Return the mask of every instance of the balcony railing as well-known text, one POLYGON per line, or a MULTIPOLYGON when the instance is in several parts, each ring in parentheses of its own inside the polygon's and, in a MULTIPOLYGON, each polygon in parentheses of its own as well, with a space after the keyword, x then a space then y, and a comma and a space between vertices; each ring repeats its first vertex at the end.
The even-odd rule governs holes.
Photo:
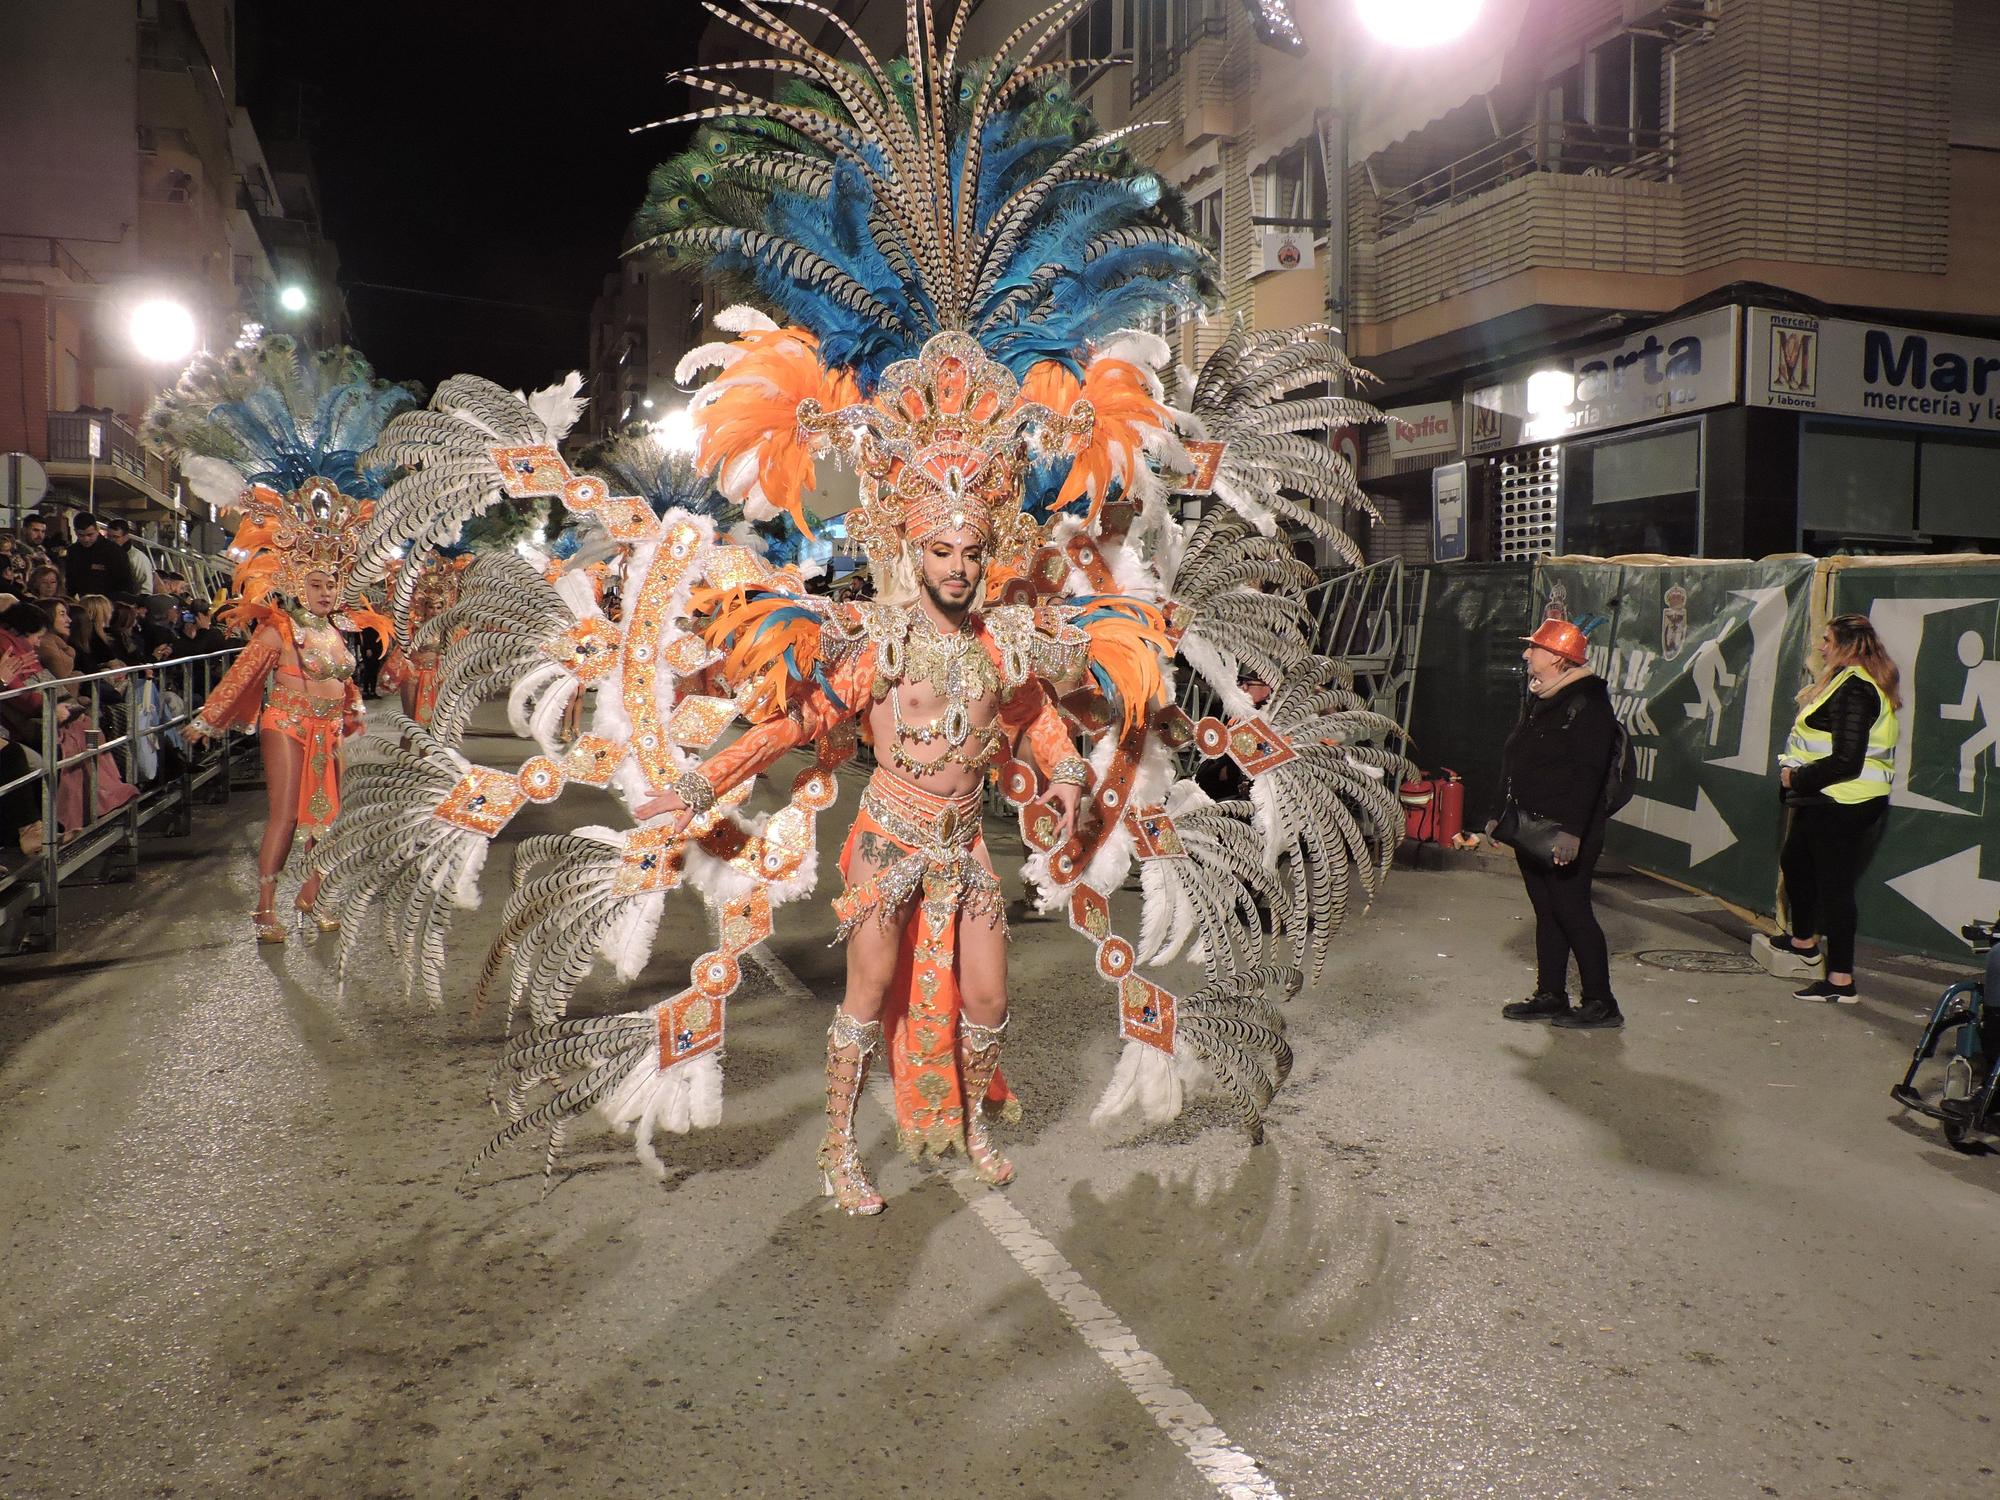
POLYGON ((100 446, 97 462, 143 481, 149 480, 145 452, 135 431, 117 415, 80 412, 52 412, 48 414, 49 456, 52 462, 86 463, 90 461, 90 425, 96 423, 101 425, 100 446))
MULTIPOLYGON (((1137 46, 1131 81, 1134 104, 1166 83, 1178 70, 1184 57, 1199 41, 1211 38, 1220 40, 1226 36, 1226 18, 1219 13, 1191 18, 1179 36, 1166 46, 1158 48, 1142 44, 1137 46)), ((1140 24, 1142 18, 1135 16, 1134 25, 1140 24)))
POLYGON ((1670 181, 1674 170, 1674 135, 1669 131, 1568 122, 1539 124, 1502 138, 1384 195, 1380 200, 1380 234, 1391 235, 1426 214, 1490 192, 1511 181, 1540 172, 1670 181))

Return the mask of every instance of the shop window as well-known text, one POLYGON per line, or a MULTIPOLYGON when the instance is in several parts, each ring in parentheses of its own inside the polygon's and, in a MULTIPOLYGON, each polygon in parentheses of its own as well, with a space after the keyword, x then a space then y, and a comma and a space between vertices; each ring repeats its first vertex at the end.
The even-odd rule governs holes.
POLYGON ((1808 429, 1801 446, 1799 517, 1802 532, 1821 534, 1830 543, 1847 538, 1909 538, 1914 531, 1917 460, 1917 443, 1906 435, 1808 429))
POLYGON ((1688 422, 1628 435, 1566 445, 1563 478, 1564 550, 1600 556, 1642 552, 1695 556, 1700 544, 1699 514, 1701 451, 1699 422, 1688 422))
POLYGON ((1260 217, 1287 222, 1287 227, 1309 227, 1316 233, 1324 233, 1327 220, 1327 184, 1320 140, 1316 132, 1275 156, 1258 174, 1257 195, 1260 217))
POLYGON ((2000 494, 2000 448, 1926 439, 1919 445, 1918 530, 1931 538, 2000 539, 2000 508, 1994 501, 2000 494))

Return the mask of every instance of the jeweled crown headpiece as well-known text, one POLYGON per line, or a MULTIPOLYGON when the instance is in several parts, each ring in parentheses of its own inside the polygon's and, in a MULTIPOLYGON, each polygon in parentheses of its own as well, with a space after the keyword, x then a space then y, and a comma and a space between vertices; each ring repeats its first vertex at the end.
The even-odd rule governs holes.
POLYGON ((358 525, 382 491, 383 471, 361 461, 392 415, 417 404, 413 390, 378 379, 360 352, 342 346, 303 356, 294 339, 268 334, 253 345, 218 354, 202 353, 146 415, 147 436, 178 451, 182 468, 196 494, 221 509, 245 512, 232 548, 241 559, 233 587, 251 599, 273 590, 296 598, 306 576, 326 572, 344 591, 359 555, 358 525))
POLYGON ((1092 427, 1091 404, 1079 399, 1061 416, 1039 402, 1018 402, 1020 382, 967 334, 949 331, 932 337, 916 359, 899 361, 885 370, 873 400, 826 413, 811 401, 800 406, 799 425, 808 434, 850 451, 861 479, 861 524, 849 523, 849 533, 877 564, 890 557, 905 543, 919 545, 947 531, 970 529, 986 540, 996 561, 1016 562, 1033 543, 1039 527, 1021 508, 1021 493, 1031 454, 1071 440, 1088 441, 1092 427))
POLYGON ((343 593, 359 555, 359 527, 373 506, 346 495, 329 479, 315 475, 287 496, 261 485, 250 488, 244 524, 239 530, 237 545, 240 550, 267 550, 275 564, 269 571, 269 587, 288 597, 299 598, 305 581, 316 574, 324 575, 343 593))

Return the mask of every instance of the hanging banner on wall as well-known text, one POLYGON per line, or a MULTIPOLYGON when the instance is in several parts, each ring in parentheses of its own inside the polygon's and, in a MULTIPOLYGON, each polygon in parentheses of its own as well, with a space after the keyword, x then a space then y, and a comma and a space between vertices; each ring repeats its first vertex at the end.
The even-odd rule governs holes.
POLYGON ((1867 565, 1851 559, 1828 564, 1830 613, 1867 613, 1902 675, 1903 707, 1889 811, 1860 887, 1861 936, 1868 940, 1957 959, 1968 954, 1958 929, 1971 920, 1991 921, 2000 910, 2000 558, 1970 563, 1867 565))
POLYGON ((1735 905, 1766 914, 1774 910, 1783 813, 1776 782, 1776 760, 1791 726, 1791 703, 1805 659, 1811 560, 1619 563, 1570 558, 1540 564, 1534 573, 1539 615, 1558 614, 1590 629, 1592 668, 1607 680, 1617 712, 1631 735, 1638 773, 1634 797, 1610 825, 1606 849, 1634 866, 1714 894, 1735 905))

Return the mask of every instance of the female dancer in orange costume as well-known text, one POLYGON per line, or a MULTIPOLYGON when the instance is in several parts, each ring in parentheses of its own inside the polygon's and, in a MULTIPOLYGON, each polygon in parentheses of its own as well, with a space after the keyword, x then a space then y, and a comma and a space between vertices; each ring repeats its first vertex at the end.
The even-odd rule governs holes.
POLYGON ((429 726, 435 710, 445 641, 418 644, 425 623, 458 602, 462 571, 470 561, 469 555, 451 555, 440 550, 432 555, 414 589, 408 610, 408 647, 397 646, 385 668, 385 681, 398 689, 405 716, 418 725, 429 726))
MULTIPOLYGON (((354 659, 341 633, 370 628, 386 643, 393 637, 390 622, 347 595, 361 554, 394 544, 364 531, 383 477, 362 460, 392 415, 416 403, 410 389, 379 380, 359 352, 341 346, 304 357, 290 337, 271 335, 222 355, 201 354, 147 416, 148 438, 175 450, 197 496, 222 509, 245 513, 231 549, 240 560, 231 583, 235 601, 225 612, 252 639, 185 730, 191 743, 257 724, 271 810, 259 853, 255 927, 260 942, 285 941, 274 910, 276 884, 299 828, 313 841, 340 812, 341 741, 363 727, 354 659)), ((300 914, 312 914, 320 882, 309 878, 296 897, 300 914)))
MULTIPOLYGON (((259 942, 283 943, 287 931, 275 915, 275 890, 298 830, 304 828, 308 847, 340 811, 341 741, 363 729, 363 711, 344 631, 366 627, 386 636, 386 621, 366 610, 355 616, 336 613, 353 546, 352 528, 359 514, 342 514, 342 496, 324 481, 312 481, 300 494, 299 515, 286 516, 287 502, 261 486, 253 492, 252 513, 237 536, 237 548, 262 548, 236 572, 238 591, 265 584, 233 609, 236 618, 255 622, 251 642, 197 713, 186 735, 194 743, 254 723, 258 728, 270 809, 258 859, 258 901, 253 917, 259 942)), ((295 902, 300 914, 313 913, 320 883, 315 876, 302 885, 295 902)), ((320 929, 331 931, 338 922, 319 919, 320 929)))

